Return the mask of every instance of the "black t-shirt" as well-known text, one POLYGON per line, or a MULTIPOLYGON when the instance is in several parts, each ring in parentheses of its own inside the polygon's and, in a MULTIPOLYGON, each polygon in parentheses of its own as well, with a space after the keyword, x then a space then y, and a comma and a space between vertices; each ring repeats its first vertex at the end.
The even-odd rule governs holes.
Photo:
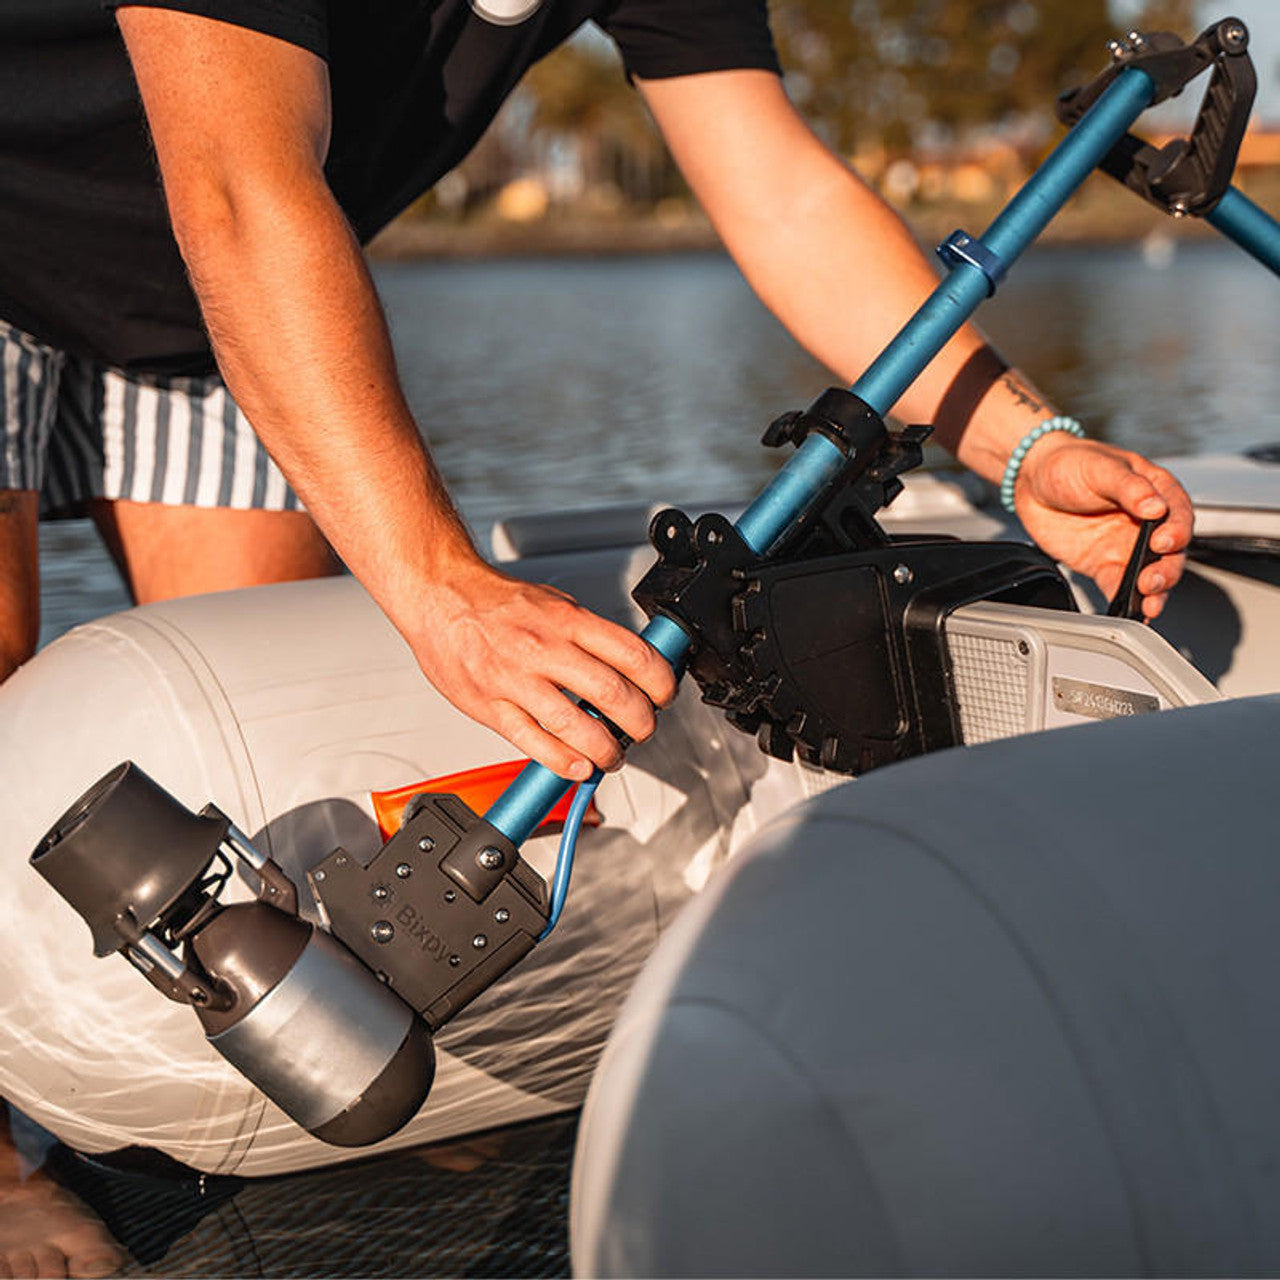
MULTIPOLYGON (((128 60, 109 8, 126 0, 0 0, 0 316, 53 345, 127 369, 193 374, 212 368, 207 338, 174 241, 128 60)), ((328 61, 334 126, 326 171, 330 186, 363 242, 465 157, 527 68, 591 19, 617 42, 629 73, 645 79, 737 68, 777 69, 763 0, 140 0, 235 23, 287 40, 328 61)))

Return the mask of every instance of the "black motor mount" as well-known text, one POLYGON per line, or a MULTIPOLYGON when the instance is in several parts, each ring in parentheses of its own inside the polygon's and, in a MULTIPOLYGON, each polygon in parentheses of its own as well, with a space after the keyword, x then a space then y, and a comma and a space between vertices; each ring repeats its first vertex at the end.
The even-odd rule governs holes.
POLYGON ((212 804, 196 815, 129 761, 116 767, 76 801, 41 840, 31 863, 89 924, 98 956, 120 951, 169 999, 193 1006, 210 1044, 297 1122, 326 1143, 357 1147, 381 1140, 407 1123, 426 1099, 434 1074, 433 1033, 532 949, 546 927, 550 907, 545 884, 506 838, 453 794, 422 793, 410 801, 403 826, 367 864, 338 848, 308 876, 327 928, 318 928, 299 915, 293 882, 212 804), (224 903, 220 898, 238 858, 258 883, 257 901, 224 903))
POLYGON ((1211 72, 1196 120, 1188 137, 1174 139, 1158 148, 1126 132, 1100 164, 1101 169, 1152 204, 1175 217, 1207 216, 1228 191, 1257 90, 1256 74, 1248 53, 1249 33, 1244 22, 1230 16, 1210 26, 1189 44, 1170 32, 1132 33, 1126 42, 1112 42, 1112 63, 1089 83, 1061 94, 1056 105, 1060 122, 1072 127, 1125 69, 1140 69, 1156 84, 1152 106, 1177 95, 1205 70, 1211 72))
POLYGON ((831 388, 808 410, 778 418, 764 435, 766 445, 800 444, 810 430, 818 430, 845 452, 845 466, 807 511, 764 555, 752 549, 726 517, 708 513, 694 522, 676 509, 655 515, 649 534, 660 558, 632 592, 647 616, 667 615, 693 639, 687 666, 709 704, 723 708, 734 726, 754 734, 765 753, 852 775, 902 758, 961 743, 943 623, 951 611, 980 599, 1074 610, 1074 597, 1053 560, 1023 543, 970 543, 943 537, 892 538, 874 517, 902 491, 901 472, 919 464, 926 426, 890 432, 876 412, 850 392, 831 388))

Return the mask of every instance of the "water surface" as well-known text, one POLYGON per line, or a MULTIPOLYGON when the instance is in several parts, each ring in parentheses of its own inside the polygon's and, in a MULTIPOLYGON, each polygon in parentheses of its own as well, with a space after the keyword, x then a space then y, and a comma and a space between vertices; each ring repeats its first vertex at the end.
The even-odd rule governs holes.
MULTIPOLYGON (((727 258, 709 254, 601 259, 382 263, 375 266, 410 403, 467 518, 479 529, 503 515, 638 500, 688 501, 749 496, 767 480, 779 458, 758 445, 760 433, 777 411, 805 405, 831 381, 757 301, 727 258)), ((1280 438, 1275 406, 1280 398, 1280 289, 1273 278, 1229 244, 1181 245, 1168 266, 1150 267, 1139 246, 1036 249, 1026 256, 979 318, 1004 353, 1096 436, 1158 456, 1239 448, 1280 438)), ((127 603, 113 570, 83 521, 44 529, 44 642, 76 622, 127 603)), ((866 303, 853 295, 850 314, 866 303)))

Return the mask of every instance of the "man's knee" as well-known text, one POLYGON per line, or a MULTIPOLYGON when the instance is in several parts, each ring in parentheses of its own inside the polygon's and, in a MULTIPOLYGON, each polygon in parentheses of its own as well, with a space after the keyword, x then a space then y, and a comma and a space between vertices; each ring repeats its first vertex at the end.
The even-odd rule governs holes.
POLYGON ((38 627, 24 627, 18 635, 5 634, 9 629, 0 624, 0 684, 7 680, 9 676, 34 655, 37 647, 38 627))

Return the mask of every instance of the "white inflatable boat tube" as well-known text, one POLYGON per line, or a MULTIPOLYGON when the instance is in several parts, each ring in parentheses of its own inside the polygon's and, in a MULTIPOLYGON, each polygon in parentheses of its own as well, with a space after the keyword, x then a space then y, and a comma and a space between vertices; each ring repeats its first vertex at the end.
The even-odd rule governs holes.
MULTIPOLYGON (((617 1008, 661 930, 735 845, 763 819, 828 784, 827 779, 766 759, 685 689, 654 740, 630 751, 626 770, 607 779, 596 797, 605 825, 583 832, 569 905, 555 934, 437 1036, 437 1077, 426 1106, 400 1133, 380 1146, 347 1152, 321 1143, 287 1118, 208 1045, 192 1010, 166 1001, 119 956, 95 961, 86 924, 26 863, 51 820, 111 766, 130 758, 195 810, 212 800, 298 883, 339 844, 361 856, 380 846, 369 793, 512 758, 510 745, 467 719, 430 688, 402 640, 352 579, 333 579, 182 600, 136 609, 83 626, 51 645, 0 688, 0 1020, 0 1094, 77 1149, 93 1153, 143 1144, 209 1173, 274 1174, 536 1117, 578 1105, 617 1008)), ((650 557, 648 551, 616 550, 532 557, 509 568, 524 576, 557 584, 603 614, 636 624, 626 588, 650 557)), ((547 880, 556 860, 554 835, 529 840, 523 854, 547 880)))

